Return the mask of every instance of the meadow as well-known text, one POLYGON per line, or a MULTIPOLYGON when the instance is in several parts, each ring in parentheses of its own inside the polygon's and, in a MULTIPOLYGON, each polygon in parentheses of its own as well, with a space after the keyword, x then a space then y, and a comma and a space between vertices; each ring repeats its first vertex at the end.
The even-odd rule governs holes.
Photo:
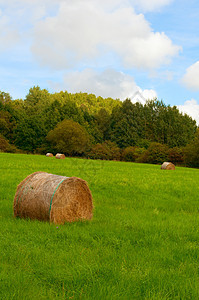
POLYGON ((177 167, 175 171, 160 170, 159 165, 140 164, 110 161, 90 160, 70 158, 63 160, 36 155, 14 154, 0 153, 0 299, 131 299, 199 299, 199 169, 177 167), (94 204, 94 215, 91 221, 71 223, 56 225, 43 222, 18 219, 13 218, 13 200, 17 186, 25 177, 36 171, 42 171, 67 176, 77 176, 87 181, 93 196, 94 204))

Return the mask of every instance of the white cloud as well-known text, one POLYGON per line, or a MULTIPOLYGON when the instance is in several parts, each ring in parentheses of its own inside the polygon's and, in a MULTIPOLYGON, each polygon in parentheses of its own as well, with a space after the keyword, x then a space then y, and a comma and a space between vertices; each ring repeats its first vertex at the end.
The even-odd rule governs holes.
POLYGON ((188 68, 187 67, 186 73, 182 79, 182 83, 188 88, 192 90, 199 90, 199 61, 198 61, 192 65, 188 68))
POLYGON ((107 53, 112 53, 116 54, 118 59, 125 68, 130 68, 134 67, 146 70, 160 67, 163 64, 169 63, 172 57, 178 54, 180 47, 173 45, 172 41, 163 33, 158 32, 154 32, 142 14, 136 14, 133 8, 127 4, 121 6, 121 1, 117 2, 119 6, 112 10, 105 9, 105 5, 100 5, 98 0, 93 1, 89 0, 72 2, 68 0, 66 1, 61 1, 58 13, 52 17, 46 17, 35 24, 34 33, 34 39, 32 47, 32 53, 42 66, 47 66, 56 69, 64 69, 75 66, 79 63, 90 65, 107 55, 107 53))
POLYGON ((0 4, 4 15, 0 24, 0 46, 5 50, 11 43, 14 44, 19 37, 26 43, 32 44, 31 50, 34 56, 41 66, 46 66, 53 69, 64 70, 79 64, 92 66, 96 64, 109 54, 116 56, 116 60, 119 67, 123 66, 128 69, 134 67, 146 70, 158 68, 163 64, 169 63, 173 56, 178 54, 180 47, 174 45, 170 39, 162 32, 154 32, 153 29, 146 20, 143 14, 137 14, 134 9, 135 6, 143 7, 147 10, 155 10, 171 2, 170 0, 140 0, 86 0, 82 1, 78 0, 43 0, 42 2, 39 0, 0 0, 0 4))
POLYGON ((196 121, 199 126, 199 105, 195 99, 193 99, 186 101, 183 105, 179 105, 178 108, 181 112, 188 114, 190 116, 195 120, 196 120, 196 121))
POLYGON ((0 9, 0 52, 5 51, 6 51, 18 42, 19 42, 19 35, 16 29, 12 28, 10 25, 10 20, 8 16, 4 15, 4 14, 0 9))
POLYGON ((94 70, 90 69, 86 69, 82 71, 71 72, 64 76, 64 84, 66 89, 70 89, 70 92, 76 92, 80 91, 89 93, 93 93, 98 96, 106 97, 119 98, 123 100, 127 98, 130 98, 137 89, 137 87, 132 76, 110 69, 102 72, 98 72, 94 70))
POLYGON ((145 11, 157 10, 165 5, 169 4, 172 0, 153 0, 149 1, 127 0, 58 0, 0 0, 0 6, 2 10, 0 17, 0 50, 5 51, 15 43, 20 42, 22 53, 31 45, 32 53, 41 66, 48 67, 54 70, 60 70, 64 71, 83 68, 91 68, 80 72, 68 72, 64 80, 67 89, 75 92, 79 90, 91 92, 105 97, 120 98, 132 98, 137 91, 142 94, 143 100, 158 96, 154 90, 143 90, 136 85, 132 76, 119 72, 114 71, 110 69, 100 73, 90 70, 96 67, 101 69, 110 68, 127 69, 136 68, 151 71, 170 61, 179 52, 180 48, 174 44, 164 32, 155 32, 142 13, 138 14, 134 9, 135 7, 145 11))
POLYGON ((149 0, 151 1, 147 0, 131 0, 131 2, 139 8, 143 10, 144 11, 154 11, 158 10, 163 7, 167 5, 168 5, 174 1, 172 0, 149 0))
MULTIPOLYGON (((135 5, 146 10, 153 11, 151 10, 156 10, 169 4, 174 1, 172 0, 122 0, 87 0, 87 2, 91 2, 95 1, 98 5, 102 5, 107 8, 111 9, 119 6, 130 5, 130 4, 134 6, 135 5)), ((6 0, 0 0, 0 5, 3 5, 4 7, 19 6, 24 5, 22 6, 29 5, 34 6, 38 6, 38 4, 41 4, 41 0, 10 0, 4 1, 6 0)), ((49 7, 51 5, 55 4, 55 3, 59 4, 61 3, 70 4, 74 1, 70 0, 42 0, 42 4, 43 4, 49 7)), ((81 2, 81 0, 77 0, 75 1, 77 4, 81 2)))
POLYGON ((141 88, 137 86, 136 89, 136 90, 132 96, 128 98, 130 98, 133 104, 134 103, 139 102, 144 105, 144 103, 145 105, 147 100, 155 100, 153 99, 157 98, 157 94, 155 90, 149 89, 142 90, 141 88))
POLYGON ((63 89, 67 90, 72 93, 79 92, 83 92, 92 93, 97 96, 101 96, 105 98, 111 97, 115 99, 118 98, 121 100, 128 98, 132 99, 132 102, 140 101, 143 105, 147 99, 156 97, 157 95, 154 90, 143 90, 138 86, 136 84, 133 77, 129 75, 122 72, 119 72, 112 69, 108 69, 102 72, 98 72, 90 69, 86 69, 82 71, 71 72, 64 76, 64 85, 60 86, 60 90, 63 89))
POLYGON ((157 94, 155 90, 151 89, 147 89, 143 90, 143 96, 147 101, 148 99, 151 100, 155 98, 157 98, 157 94))

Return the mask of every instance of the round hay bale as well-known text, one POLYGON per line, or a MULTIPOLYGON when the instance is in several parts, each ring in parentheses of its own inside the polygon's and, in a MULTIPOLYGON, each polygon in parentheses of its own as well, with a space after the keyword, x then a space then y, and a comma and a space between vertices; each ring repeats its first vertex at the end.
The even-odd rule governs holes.
POLYGON ((53 157, 53 154, 51 153, 46 153, 46 157, 53 157))
POLYGON ((175 165, 170 162, 165 162, 161 165, 161 169, 168 170, 175 170, 175 165))
POLYGON ((79 220, 88 220, 92 218, 93 203, 92 202, 92 196, 87 184, 86 181, 76 177, 68 177, 51 174, 43 172, 35 172, 27 177, 18 185, 13 204, 14 212, 15 217, 35 219, 52 222, 56 224, 62 224, 66 222, 71 222, 79 220))
POLYGON ((55 157, 58 159, 65 159, 65 155, 60 153, 57 153, 55 157))

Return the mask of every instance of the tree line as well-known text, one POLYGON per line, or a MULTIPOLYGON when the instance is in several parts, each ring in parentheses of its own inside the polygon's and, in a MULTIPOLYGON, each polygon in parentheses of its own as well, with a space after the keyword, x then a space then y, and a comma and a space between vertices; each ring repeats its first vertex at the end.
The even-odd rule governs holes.
POLYGON ((51 93, 37 86, 30 89, 24 100, 20 99, 13 100, 9 94, 4 92, 0 92, 0 151, 17 152, 22 151, 28 153, 62 152, 69 156, 78 156, 97 159, 110 159, 141 162, 160 163, 165 160, 172 160, 173 163, 185 164, 190 166, 199 167, 199 159, 196 146, 199 139, 199 135, 196 123, 190 116, 180 113, 176 106, 171 107, 156 99, 152 101, 147 101, 145 105, 138 103, 133 104, 129 98, 122 102, 118 99, 97 97, 93 94, 81 93, 71 94, 67 92, 51 93))

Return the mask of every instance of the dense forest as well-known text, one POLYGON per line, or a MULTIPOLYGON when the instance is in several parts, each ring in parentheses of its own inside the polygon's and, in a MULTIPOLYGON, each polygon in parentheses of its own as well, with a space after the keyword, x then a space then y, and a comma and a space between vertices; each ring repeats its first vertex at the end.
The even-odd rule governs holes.
POLYGON ((122 102, 118 99, 115 100, 110 98, 105 99, 96 96, 92 94, 82 93, 71 94, 67 92, 51 93, 37 86, 30 89, 24 100, 20 99, 13 100, 9 94, 4 92, 0 92, 0 151, 11 152, 15 152, 36 153, 43 154, 47 152, 62 152, 69 156, 77 156, 98 159, 109 159, 142 162, 159 163, 166 160, 170 160, 175 163, 182 164, 199 168, 199 129, 197 129, 196 122, 188 115, 180 113, 176 106, 171 107, 156 99, 143 105, 138 102, 134 104, 128 99, 122 102))

